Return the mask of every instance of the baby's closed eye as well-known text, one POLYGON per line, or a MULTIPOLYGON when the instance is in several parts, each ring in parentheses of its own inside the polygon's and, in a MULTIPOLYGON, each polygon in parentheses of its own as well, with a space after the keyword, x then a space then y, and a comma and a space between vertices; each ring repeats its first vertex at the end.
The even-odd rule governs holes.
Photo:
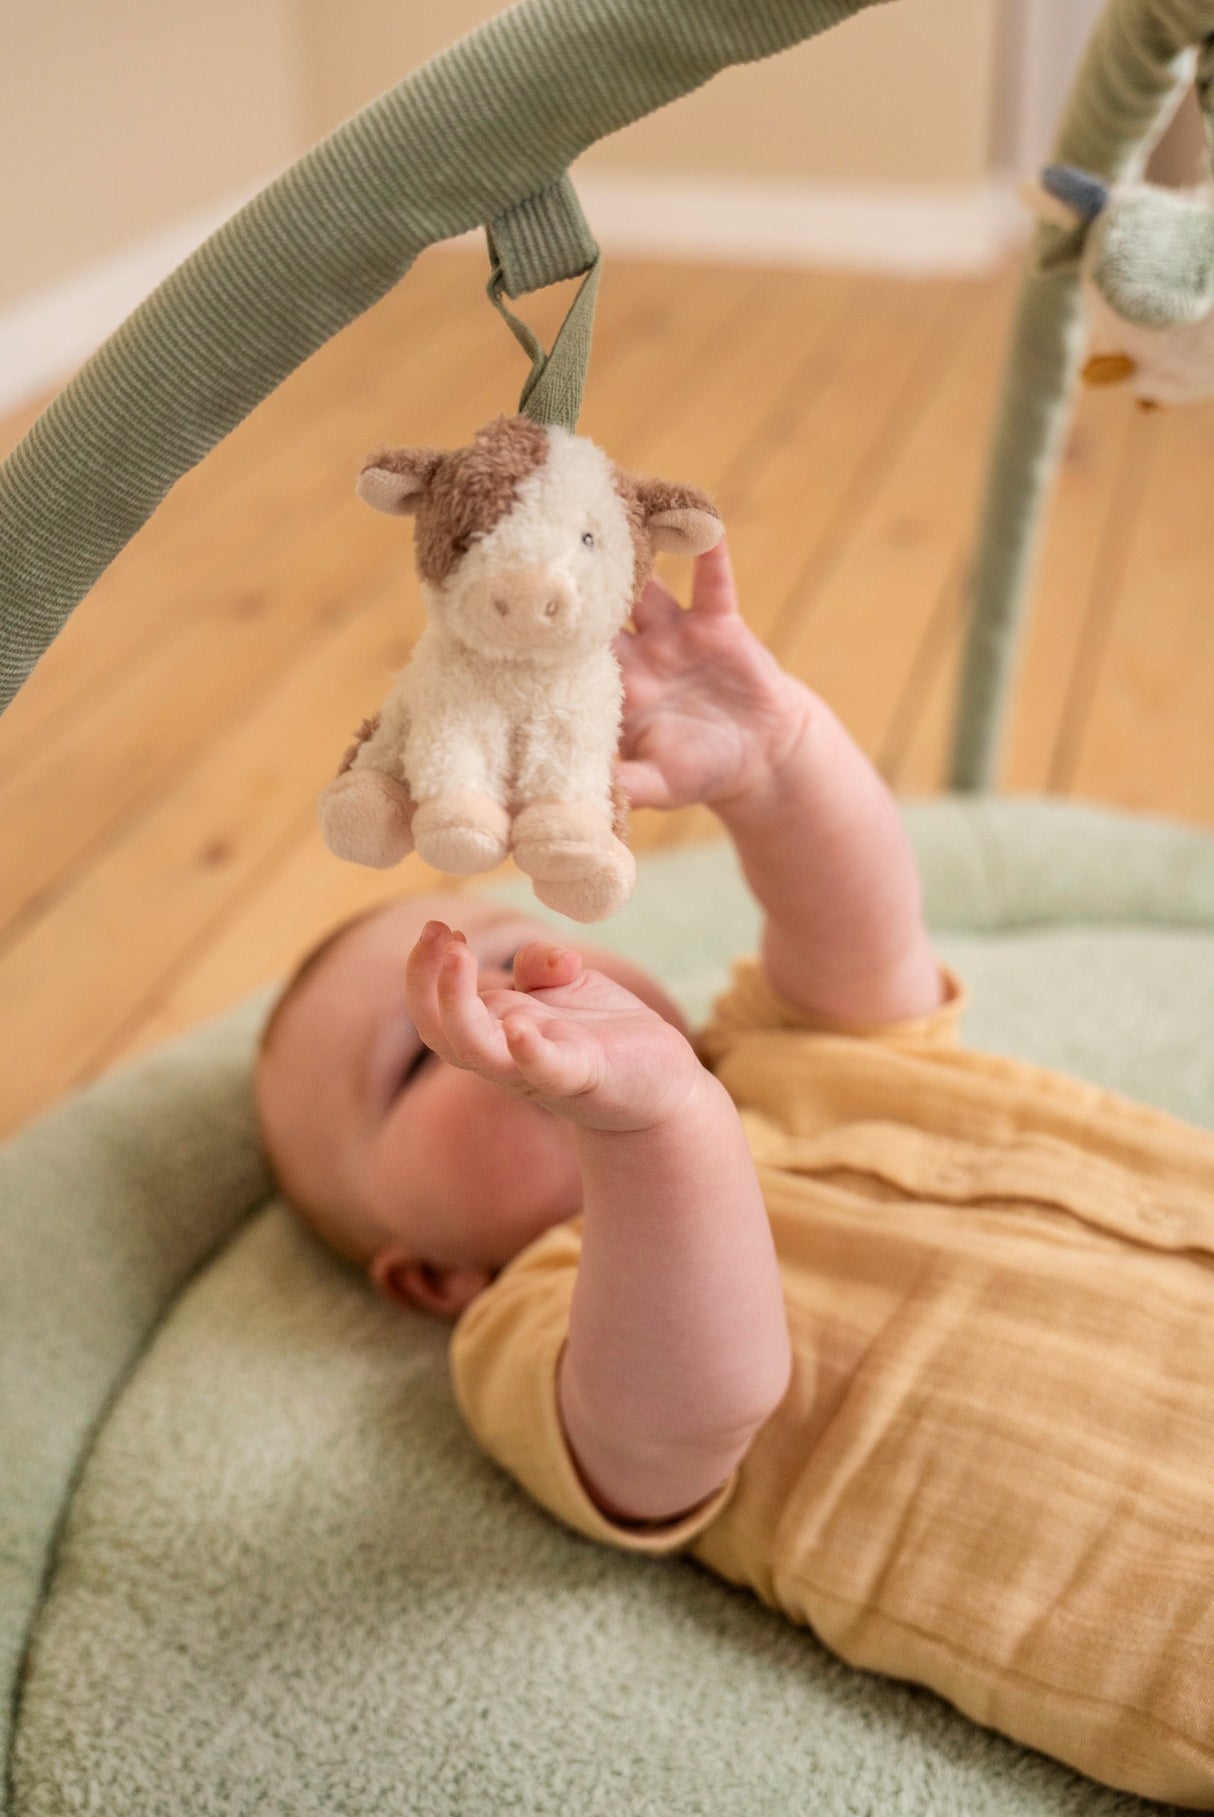
POLYGON ((406 1087, 413 1080, 424 1065, 436 1057, 432 1049, 419 1041, 416 1049, 410 1056, 397 1078, 391 1094, 391 1102, 395 1102, 406 1087))

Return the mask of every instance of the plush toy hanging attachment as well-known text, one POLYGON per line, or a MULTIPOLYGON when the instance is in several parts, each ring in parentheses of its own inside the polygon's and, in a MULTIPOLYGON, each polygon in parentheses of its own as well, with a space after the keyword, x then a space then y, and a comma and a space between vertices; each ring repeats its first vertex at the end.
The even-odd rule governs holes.
MULTIPOLYGON (((1090 344, 1082 376, 1092 385, 1125 384, 1144 409, 1214 397, 1214 185, 1208 183, 1182 191, 1140 182, 1113 183, 1069 165, 1053 165, 1026 192, 1037 216, 1069 232, 1058 256, 1079 258, 1090 344)), ((1204 44, 1198 68, 1198 92, 1210 138, 1214 39, 1204 44)))
MULTIPOLYGON (((518 243, 496 222, 491 245, 497 256, 489 290, 534 358, 519 413, 490 422, 462 449, 389 448, 371 457, 358 480, 359 496, 379 511, 415 517, 414 549, 428 623, 381 711, 366 723, 318 805, 324 839, 336 856, 377 868, 391 867, 413 850, 440 871, 459 876, 488 871, 511 854, 542 902, 583 923, 603 919, 624 906, 635 880, 635 861, 626 843, 627 807, 615 781, 623 686, 613 646, 651 572, 655 550, 702 553, 717 543, 724 528, 708 497, 694 488, 624 473, 591 441, 574 433, 597 273, 597 253, 550 356, 502 306, 499 297, 537 287, 518 274, 515 288, 500 248, 518 243)), ((551 205, 567 212, 572 191, 560 184, 551 205)))

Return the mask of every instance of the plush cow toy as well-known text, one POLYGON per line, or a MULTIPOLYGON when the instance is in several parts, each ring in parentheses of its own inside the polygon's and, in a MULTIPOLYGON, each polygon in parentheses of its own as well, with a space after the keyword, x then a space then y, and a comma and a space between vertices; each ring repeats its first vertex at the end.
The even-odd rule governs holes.
POLYGON ((358 482, 359 496, 380 511, 416 516, 415 554, 429 621, 379 715, 366 722, 318 806, 325 842, 337 856, 380 869, 414 851, 441 872, 464 875, 490 870, 511 853, 542 902, 583 923, 604 918, 623 906, 635 880, 635 862, 624 840, 627 809, 614 783, 623 687, 613 644, 651 572, 655 549, 701 554, 718 542, 724 527, 708 499, 693 488, 624 474, 587 438, 516 415, 496 419, 459 450, 390 449, 371 457, 358 482))

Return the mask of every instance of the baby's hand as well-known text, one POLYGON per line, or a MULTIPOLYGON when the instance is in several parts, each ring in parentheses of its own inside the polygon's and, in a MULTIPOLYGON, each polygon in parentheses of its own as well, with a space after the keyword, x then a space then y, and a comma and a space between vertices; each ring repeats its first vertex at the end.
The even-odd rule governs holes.
POLYGON ((706 1076, 685 1036, 634 995, 596 971, 585 969, 579 953, 541 940, 527 945, 514 957, 514 989, 477 990, 477 961, 461 935, 432 920, 410 953, 406 971, 407 1006, 423 1042, 442 1059, 511 1089, 579 1125, 600 1130, 650 1129, 684 1107, 706 1076))
POLYGON ((747 627, 740 614, 725 541, 696 562, 690 610, 684 611, 665 587, 652 580, 634 611, 635 633, 621 632, 615 646, 624 678, 624 710, 619 779, 633 806, 671 809, 697 802, 719 805, 761 787, 797 741, 806 722, 811 696, 780 669, 774 657, 747 627))

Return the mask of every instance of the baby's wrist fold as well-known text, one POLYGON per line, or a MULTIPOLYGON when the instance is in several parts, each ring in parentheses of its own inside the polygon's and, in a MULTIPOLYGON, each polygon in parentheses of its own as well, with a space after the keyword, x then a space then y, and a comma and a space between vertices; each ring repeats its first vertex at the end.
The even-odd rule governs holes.
POLYGON ((636 1119, 615 1122, 610 1126, 582 1123, 575 1126, 578 1143, 594 1147, 606 1141, 616 1145, 622 1138, 660 1144, 669 1139, 686 1140, 690 1133, 722 1114, 737 1115, 732 1102, 715 1076, 705 1069, 688 1042, 686 1072, 670 1080, 663 1104, 652 1111, 638 1107, 636 1119))
POLYGON ((821 704, 811 690, 798 681, 786 676, 787 685, 780 722, 772 728, 762 759, 741 789, 707 804, 729 830, 754 818, 764 816, 777 809, 793 778, 803 778, 806 766, 812 762, 812 732, 821 710, 821 704))

